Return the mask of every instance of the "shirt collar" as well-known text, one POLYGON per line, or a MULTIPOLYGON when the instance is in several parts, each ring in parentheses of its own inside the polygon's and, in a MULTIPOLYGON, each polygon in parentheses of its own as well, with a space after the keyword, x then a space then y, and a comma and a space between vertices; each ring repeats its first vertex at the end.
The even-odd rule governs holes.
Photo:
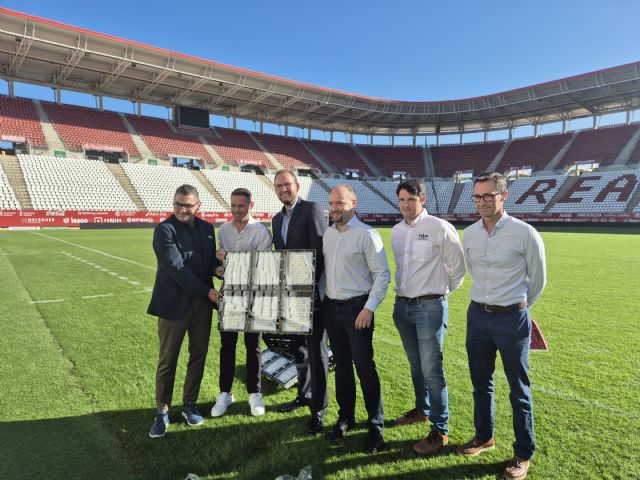
POLYGON ((336 224, 332 224, 331 228, 332 228, 339 232, 343 232, 354 226, 358 223, 359 223, 359 218, 358 220, 357 215, 354 215, 347 223, 343 229, 342 230, 338 230, 336 224))
POLYGON ((243 233, 247 230, 248 226, 258 222, 251 216, 250 216, 246 226, 245 227, 241 232, 238 232, 237 227, 237 226, 233 220, 231 222, 232 228, 233 226, 233 231, 237 233, 243 233))
POLYGON ((292 215, 295 208, 298 204, 300 200, 300 196, 298 195, 295 202, 293 203, 289 212, 288 214, 285 206, 282 207, 282 214, 285 216, 289 217, 292 215))
POLYGON ((427 208, 423 208, 422 212, 413 220, 409 223, 408 224, 404 218, 402 222, 405 226, 410 227, 414 227, 421 221, 428 216, 428 213, 426 209, 427 208))
MULTIPOLYGON (((496 224, 493 231, 497 230, 502 228, 509 217, 510 216, 504 210, 503 213, 501 217, 497 223, 496 224)), ((480 222, 480 223, 482 230, 486 231, 483 221, 481 217, 480 222)))

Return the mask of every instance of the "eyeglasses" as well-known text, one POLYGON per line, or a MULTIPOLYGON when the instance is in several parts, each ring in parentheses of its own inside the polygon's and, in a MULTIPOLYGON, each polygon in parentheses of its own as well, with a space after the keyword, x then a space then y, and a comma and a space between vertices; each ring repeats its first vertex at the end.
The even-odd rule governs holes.
POLYGON ((474 203, 479 203, 481 199, 485 201, 485 202, 489 202, 494 201, 496 196, 500 195, 503 192, 496 192, 494 193, 488 193, 481 195, 479 195, 475 194, 471 195, 471 198, 474 203))
POLYGON ((187 204, 176 202, 173 203, 175 209, 180 210, 184 209, 186 210, 190 210, 196 207, 197 207, 198 204, 187 204))
POLYGON ((278 190, 288 189, 295 184, 290 182, 288 183, 280 184, 276 184, 275 187, 278 190))

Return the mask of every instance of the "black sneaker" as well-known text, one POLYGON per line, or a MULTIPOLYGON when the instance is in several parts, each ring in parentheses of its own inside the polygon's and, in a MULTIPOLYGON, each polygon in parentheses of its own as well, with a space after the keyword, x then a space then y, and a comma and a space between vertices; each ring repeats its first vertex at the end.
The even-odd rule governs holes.
POLYGON ((345 433, 350 430, 355 426, 355 421, 351 420, 343 419, 339 419, 336 423, 326 434, 327 440, 332 441, 343 438, 345 433))
POLYGON ((370 426, 368 431, 367 438, 364 451, 367 453, 375 453, 380 450, 384 447, 384 441, 383 432, 384 430, 382 426, 370 426))
POLYGON ((167 428, 169 424, 169 417, 167 412, 162 413, 158 413, 152 426, 149 432, 149 436, 152 438, 159 438, 164 436, 167 428))

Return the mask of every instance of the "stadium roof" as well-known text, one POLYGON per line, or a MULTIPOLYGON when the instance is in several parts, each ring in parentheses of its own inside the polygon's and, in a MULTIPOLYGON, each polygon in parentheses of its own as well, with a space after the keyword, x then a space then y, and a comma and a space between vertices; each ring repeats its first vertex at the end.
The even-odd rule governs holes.
POLYGON ((327 131, 331 130, 365 134, 402 135, 486 131, 629 110, 640 107, 640 62, 633 63, 499 93, 467 99, 440 101, 399 101, 375 98, 294 81, 202 59, 21 13, 0 7, 0 75, 5 79, 166 106, 182 105, 206 109, 215 114, 327 131))

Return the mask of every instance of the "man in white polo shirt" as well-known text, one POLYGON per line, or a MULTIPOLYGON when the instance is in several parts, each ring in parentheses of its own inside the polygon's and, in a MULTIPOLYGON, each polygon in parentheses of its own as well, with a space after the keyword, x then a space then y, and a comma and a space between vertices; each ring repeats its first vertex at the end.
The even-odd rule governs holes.
MULTIPOLYGON (((230 195, 230 209, 233 217, 232 221, 222 224, 219 230, 220 248, 216 254, 218 260, 223 261, 227 252, 244 251, 271 251, 272 238, 268 229, 250 215, 254 205, 250 191, 244 188, 237 188, 230 195)), ((220 331, 221 338, 219 387, 220 391, 211 412, 212 417, 221 417, 234 400, 231 390, 235 372, 236 345, 238 336, 238 332, 220 331)), ((265 414, 265 409, 261 395, 261 370, 260 333, 244 332, 244 340, 246 351, 246 386, 249 397, 248 401, 252 416, 259 416, 265 414)))
POLYGON ((409 362, 415 397, 415 407, 396 420, 396 425, 407 425, 420 422, 431 422, 430 434, 413 446, 415 452, 426 455, 434 454, 448 443, 448 391, 443 366, 442 348, 448 321, 448 305, 447 296, 462 284, 465 274, 464 256, 460 240, 454 227, 448 222, 428 214, 424 206, 426 202, 425 184, 415 178, 400 183, 396 191, 403 220, 393 227, 391 237, 396 269, 396 298, 393 317, 409 362))

